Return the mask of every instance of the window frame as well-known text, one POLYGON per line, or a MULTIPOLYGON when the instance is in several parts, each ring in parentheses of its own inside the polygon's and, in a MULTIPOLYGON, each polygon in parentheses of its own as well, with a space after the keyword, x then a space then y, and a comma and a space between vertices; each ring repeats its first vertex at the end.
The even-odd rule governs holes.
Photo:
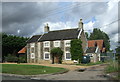
POLYGON ((35 54, 33 53, 31 53, 31 59, 34 59, 35 58, 35 54))
POLYGON ((44 60, 49 60, 50 60, 50 52, 45 52, 44 53, 44 60), (46 53, 49 54, 49 58, 47 59, 45 57, 45 55, 46 53))
POLYGON ((70 42, 68 43, 70 44, 71 42, 71 40, 65 40, 65 48, 66 47, 71 47, 69 46, 71 45, 66 45, 66 43, 70 42))
POLYGON ((43 41, 44 47, 50 47, 50 41, 45 41, 44 43, 43 41), (48 43, 48 46, 46 46, 46 43, 48 43))
POLYGON ((71 56, 71 54, 70 52, 67 52, 65 54, 65 60, 71 60, 71 58, 70 56, 70 59, 68 59, 66 58, 67 56, 66 57, 67 53, 69 53, 70 55, 71 56))
POLYGON ((54 47, 60 47, 60 41, 54 41, 54 47), (58 42, 58 45, 55 45, 56 42, 58 42))

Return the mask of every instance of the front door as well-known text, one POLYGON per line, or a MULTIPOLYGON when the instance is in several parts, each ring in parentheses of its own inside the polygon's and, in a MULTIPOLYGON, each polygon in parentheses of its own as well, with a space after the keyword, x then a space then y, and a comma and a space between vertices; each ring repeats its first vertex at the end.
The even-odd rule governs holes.
POLYGON ((58 56, 54 56, 54 63, 59 63, 59 57, 58 56))

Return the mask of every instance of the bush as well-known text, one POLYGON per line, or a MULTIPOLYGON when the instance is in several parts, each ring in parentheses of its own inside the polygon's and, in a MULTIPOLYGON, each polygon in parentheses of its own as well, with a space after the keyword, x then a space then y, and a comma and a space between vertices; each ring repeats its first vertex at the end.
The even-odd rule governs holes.
POLYGON ((18 58, 18 63, 26 63, 27 62, 26 57, 27 56, 22 56, 18 58))
POLYGON ((118 63, 117 61, 115 62, 111 62, 105 69, 106 74, 107 73, 118 72, 119 71, 118 68, 119 70, 118 66, 119 68, 118 63))
POLYGON ((5 61, 10 62, 17 62, 18 61, 18 57, 14 56, 10 54, 7 54, 9 55, 5 57, 5 61))

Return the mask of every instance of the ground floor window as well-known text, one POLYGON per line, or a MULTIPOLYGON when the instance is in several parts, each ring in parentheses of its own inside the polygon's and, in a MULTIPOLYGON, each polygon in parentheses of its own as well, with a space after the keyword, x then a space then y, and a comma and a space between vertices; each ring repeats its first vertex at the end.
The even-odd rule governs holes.
POLYGON ((71 60, 71 54, 70 53, 66 53, 66 60, 71 60))
POLYGON ((35 54, 33 53, 31 53, 31 57, 32 59, 35 58, 35 54))
POLYGON ((49 52, 45 52, 44 54, 44 58, 45 60, 49 60, 50 58, 50 53, 49 52))

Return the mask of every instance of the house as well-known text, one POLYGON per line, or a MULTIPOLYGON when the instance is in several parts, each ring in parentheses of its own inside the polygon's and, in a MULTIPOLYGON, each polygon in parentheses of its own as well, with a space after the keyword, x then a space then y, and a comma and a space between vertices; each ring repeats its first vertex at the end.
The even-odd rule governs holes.
POLYGON ((85 55, 90 56, 91 60, 91 62, 96 62, 101 60, 101 58, 100 54, 105 52, 105 48, 104 41, 102 40, 89 40, 88 43, 88 47, 85 53, 85 55))
MULTIPOLYGON (((67 29, 52 31, 48 30, 51 28, 48 25, 48 23, 44 28, 44 34, 40 35, 35 35, 30 38, 27 42, 27 62, 30 63, 52 63, 52 57, 50 53, 50 51, 53 47, 54 48, 58 47, 62 49, 64 53, 63 54, 62 59, 62 63, 73 63, 72 59, 71 61, 70 46, 70 41, 73 39, 81 39, 82 41, 82 47, 85 53, 87 45, 87 39, 86 39, 83 27, 83 23, 81 18, 78 24, 78 28, 71 29, 67 29)), ((58 58, 53 58, 55 59, 55 63, 59 63, 57 62, 58 58)))

